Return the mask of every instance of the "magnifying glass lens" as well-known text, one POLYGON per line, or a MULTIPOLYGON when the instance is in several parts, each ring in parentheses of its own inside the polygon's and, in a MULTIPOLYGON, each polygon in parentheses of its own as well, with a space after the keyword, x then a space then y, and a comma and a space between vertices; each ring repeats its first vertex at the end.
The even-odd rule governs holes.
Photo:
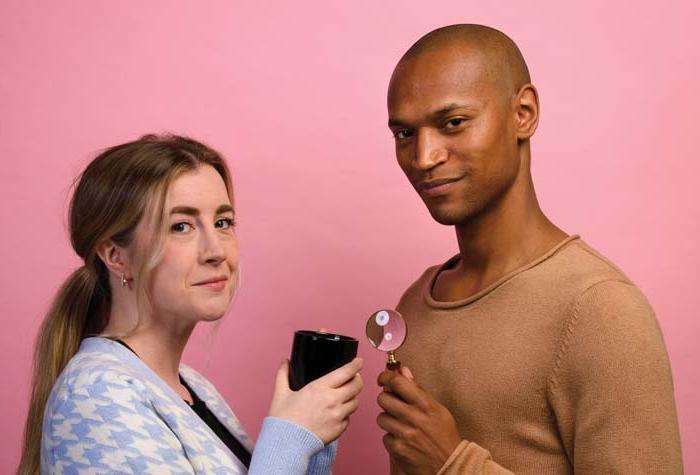
POLYGON ((394 310, 383 309, 372 314, 368 320, 366 326, 366 335, 371 345, 381 351, 390 352, 397 350, 404 342, 406 335, 406 325, 404 320, 400 313, 394 310))

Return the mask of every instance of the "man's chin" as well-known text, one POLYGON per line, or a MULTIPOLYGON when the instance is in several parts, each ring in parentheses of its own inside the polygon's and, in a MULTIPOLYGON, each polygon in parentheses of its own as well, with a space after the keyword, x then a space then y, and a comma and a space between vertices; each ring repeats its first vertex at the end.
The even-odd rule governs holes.
POLYGON ((443 225, 449 226, 453 226, 461 223, 468 219, 468 213, 436 207, 430 208, 429 206, 428 210, 434 220, 443 225))

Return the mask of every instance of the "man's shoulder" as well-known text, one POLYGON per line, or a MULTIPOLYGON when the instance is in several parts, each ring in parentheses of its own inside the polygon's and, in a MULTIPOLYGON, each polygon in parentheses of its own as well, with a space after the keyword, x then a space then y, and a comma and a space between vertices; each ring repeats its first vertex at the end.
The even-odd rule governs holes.
POLYGON ((578 309, 588 309, 594 313, 608 314, 611 310, 621 314, 640 315, 638 314, 653 315, 653 311, 645 295, 621 269, 601 253, 581 239, 575 239, 543 265, 540 273, 546 277, 540 277, 539 282, 547 281, 548 285, 541 285, 549 295, 556 295, 567 300, 578 309), (556 289, 555 294, 550 291, 556 289))
POLYGON ((550 274, 561 282, 578 285, 586 288, 597 283, 608 281, 618 281, 634 285, 627 275, 609 259, 580 238, 572 240, 539 267, 541 272, 550 274))
POLYGON ((437 272, 442 268, 448 267, 459 258, 458 254, 441 263, 435 264, 430 266, 421 273, 419 277, 412 282, 404 292, 400 301, 402 302, 412 297, 420 296, 426 287, 430 285, 430 282, 437 272))

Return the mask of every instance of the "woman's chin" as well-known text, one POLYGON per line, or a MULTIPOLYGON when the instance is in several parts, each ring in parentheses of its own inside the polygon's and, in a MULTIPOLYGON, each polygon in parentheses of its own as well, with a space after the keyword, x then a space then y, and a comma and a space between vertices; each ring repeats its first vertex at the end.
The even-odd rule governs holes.
POLYGON ((204 322, 214 322, 222 318, 225 314, 225 310, 221 311, 218 311, 206 312, 199 314, 199 316, 198 320, 204 322))

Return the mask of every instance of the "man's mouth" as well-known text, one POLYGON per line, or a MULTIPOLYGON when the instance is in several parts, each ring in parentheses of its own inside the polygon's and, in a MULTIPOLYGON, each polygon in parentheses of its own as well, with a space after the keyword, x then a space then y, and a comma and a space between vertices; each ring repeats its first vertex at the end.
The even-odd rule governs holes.
POLYGON ((456 178, 446 178, 427 180, 418 183, 416 187, 419 193, 429 196, 437 196, 448 192, 462 177, 458 177, 456 178))

